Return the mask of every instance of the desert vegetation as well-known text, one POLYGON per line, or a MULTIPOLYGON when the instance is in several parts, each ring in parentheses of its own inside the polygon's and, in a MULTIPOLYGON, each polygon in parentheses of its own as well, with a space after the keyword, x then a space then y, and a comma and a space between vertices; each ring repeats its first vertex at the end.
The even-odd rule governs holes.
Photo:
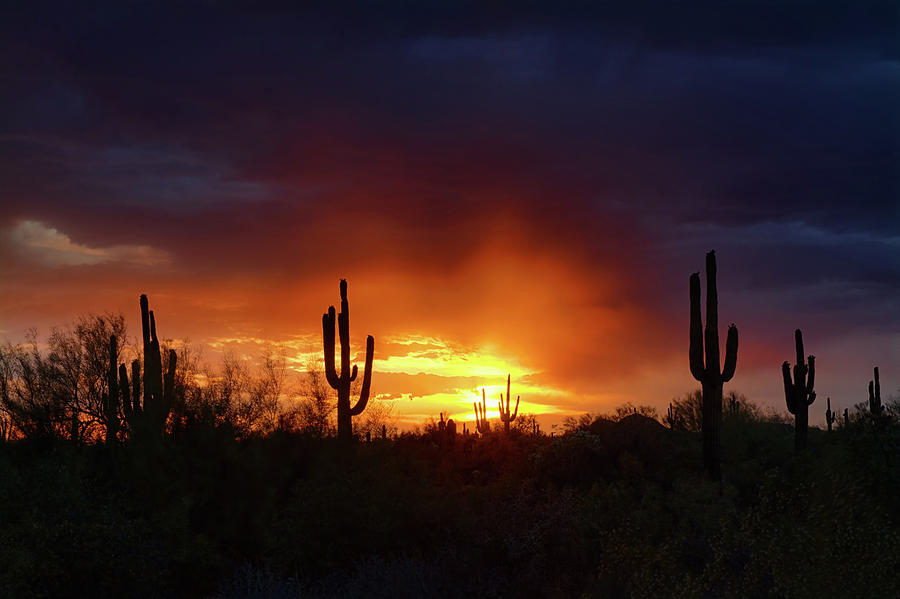
POLYGON ((418 432, 398 432, 380 400, 369 400, 375 339, 367 338, 363 378, 351 364, 347 283, 340 282, 341 311, 323 314, 323 368, 311 364, 300 386, 289 388, 284 355, 268 347, 255 370, 230 354, 214 372, 187 343, 174 347, 157 333, 158 322, 146 296, 140 296, 141 342, 129 348, 124 316, 87 315, 68 328, 54 329, 43 343, 34 332, 26 344, 0 346, 0 593, 9 597, 121 596, 250 597, 747 597, 898 596, 900 582, 900 401, 882 397, 877 367, 865 398, 838 418, 826 399, 826 431, 809 425, 809 410, 815 409, 814 357, 804 358, 801 332, 796 330, 796 366, 782 366, 788 415, 762 408, 724 384, 736 376, 737 329, 728 329, 724 366, 720 366, 715 254, 707 255, 706 324, 701 319, 699 275, 690 276, 689 369, 702 386, 672 399, 663 417, 653 407, 625 404, 610 413, 575 415, 550 436, 511 402, 511 376, 499 404, 500 419, 488 418, 486 393, 473 404, 474 427, 441 414, 418 432), (342 360, 337 366, 335 326, 342 360))

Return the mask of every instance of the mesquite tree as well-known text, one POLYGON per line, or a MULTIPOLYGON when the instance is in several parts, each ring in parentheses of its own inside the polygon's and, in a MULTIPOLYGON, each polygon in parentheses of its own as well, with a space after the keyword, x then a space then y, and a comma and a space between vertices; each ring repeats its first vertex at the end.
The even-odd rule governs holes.
POLYGON ((738 346, 738 332, 734 324, 730 325, 727 333, 726 352, 724 367, 720 369, 719 337, 718 332, 718 312, 715 251, 710 251, 706 258, 707 290, 705 335, 703 326, 700 302, 701 289, 699 273, 695 273, 690 276, 690 367, 692 375, 702 384, 703 407, 702 426, 704 464, 712 480, 721 480, 720 455, 720 431, 722 416, 723 384, 731 380, 735 372, 738 346))
POLYGON ((369 399, 374 349, 374 340, 372 336, 367 336, 366 355, 364 373, 359 399, 355 406, 351 406, 350 400, 351 384, 357 378, 358 368, 353 364, 351 372, 350 361, 349 307, 347 297, 347 282, 343 278, 340 282, 341 310, 337 317, 341 350, 341 364, 340 375, 337 374, 335 364, 335 308, 331 305, 322 318, 326 378, 331 387, 338 392, 337 416, 338 424, 338 437, 346 441, 352 439, 352 417, 360 414, 364 411, 369 399))
POLYGON ((815 357, 811 355, 807 357, 807 364, 804 364, 804 350, 801 329, 796 329, 795 334, 796 364, 793 368, 793 380, 792 382, 790 362, 786 361, 782 364, 785 396, 788 409, 795 418, 795 451, 801 451, 806 447, 808 423, 808 408, 815 401, 816 395, 814 390, 815 372, 815 357))

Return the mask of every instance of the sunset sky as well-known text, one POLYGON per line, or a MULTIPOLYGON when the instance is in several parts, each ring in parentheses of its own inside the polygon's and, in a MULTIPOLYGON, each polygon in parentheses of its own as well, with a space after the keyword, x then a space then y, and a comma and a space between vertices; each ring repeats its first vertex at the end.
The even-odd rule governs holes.
POLYGON ((864 400, 873 365, 881 366, 882 392, 896 395, 900 382, 900 60, 895 3, 734 2, 694 4, 619 1, 589 11, 556 3, 460 10, 448 3, 381 2, 361 8, 242 12, 224 3, 30 3, 0 10, 0 338, 18 343, 32 325, 42 333, 89 312, 121 311, 139 335, 138 296, 148 293, 162 336, 199 345, 213 366, 225 348, 253 359, 267 342, 283 343, 296 369, 321 353, 321 314, 339 301, 338 280, 349 279, 351 341, 361 367, 367 333, 376 338, 373 392, 408 424, 448 410, 455 419, 473 419, 471 404, 487 384, 492 413, 508 372, 522 412, 554 415, 606 411, 628 401, 660 407, 697 386, 688 369, 688 276, 703 269, 705 252, 718 251, 721 337, 732 321, 741 332, 737 374, 727 388, 785 412, 780 363, 793 357, 793 330, 799 326, 818 366, 818 395, 809 420, 821 424, 827 395, 839 410, 864 400))

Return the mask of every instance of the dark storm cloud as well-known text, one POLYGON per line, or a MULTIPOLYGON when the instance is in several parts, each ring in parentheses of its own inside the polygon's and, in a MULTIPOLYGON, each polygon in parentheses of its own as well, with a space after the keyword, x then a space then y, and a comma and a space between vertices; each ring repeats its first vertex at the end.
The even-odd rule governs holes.
MULTIPOLYGON (((627 240, 635 241, 628 262, 651 268, 647 278, 695 269, 658 249, 726 247, 720 231, 753 230, 755 235, 784 235, 797 223, 837 239, 804 278, 879 283, 896 272, 891 261, 872 262, 873 251, 854 234, 889 240, 898 234, 897 114, 900 86, 896 47, 896 8, 890 3, 733 2, 673 3, 528 3, 513 10, 504 3, 374 3, 361 7, 323 3, 298 13, 275 6, 251 14, 230 3, 166 4, 134 2, 102 6, 21 4, 2 18, 0 173, 4 195, 0 219, 40 219, 97 246, 152 242, 205 268, 228 267, 284 269, 293 266, 283 249, 313 251, 335 230, 329 213, 341 209, 354 222, 386 221, 372 233, 385 241, 372 259, 419 256, 443 267, 461 258, 489 232, 488 220, 510 215, 542 245, 566 245, 583 260, 602 260, 627 240)), ((798 282, 780 256, 781 247, 819 248, 800 236, 746 254, 755 284, 787 286, 798 282)))

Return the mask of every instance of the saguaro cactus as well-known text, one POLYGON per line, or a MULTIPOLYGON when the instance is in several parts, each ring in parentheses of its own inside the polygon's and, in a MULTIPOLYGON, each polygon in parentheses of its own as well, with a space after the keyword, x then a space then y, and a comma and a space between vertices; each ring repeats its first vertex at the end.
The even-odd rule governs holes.
POLYGON ((477 401, 472 403, 475 410, 476 420, 476 431, 485 436, 491 432, 490 424, 486 415, 486 400, 485 389, 482 387, 482 401, 480 407, 477 401))
POLYGON ((879 372, 879 367, 874 367, 874 381, 870 381, 868 386, 869 398, 869 405, 871 416, 878 416, 882 414, 883 410, 883 406, 881 402, 879 372))
POLYGON ((347 298, 347 282, 343 278, 340 282, 341 310, 337 317, 341 349, 341 366, 340 375, 337 374, 335 364, 335 308, 331 305, 322 318, 326 378, 331 387, 338 391, 338 437, 346 441, 352 440, 352 417, 361 414, 364 410, 369 399, 374 349, 374 340, 372 336, 367 336, 365 368, 359 399, 355 406, 351 407, 350 398, 351 384, 357 378, 358 370, 356 365, 350 366, 349 304, 347 298))
POLYGON ((117 366, 118 352, 117 339, 115 335, 111 335, 108 347, 108 358, 109 362, 107 374, 107 389, 105 394, 102 399, 102 405, 104 417, 106 424, 106 436, 105 440, 107 444, 112 444, 116 442, 117 437, 120 426, 119 415, 119 398, 120 390, 118 380, 118 371, 117 366))
POLYGON ((167 369, 163 377, 159 340, 157 336, 154 312, 149 310, 147 295, 141 295, 140 301, 142 320, 142 330, 144 357, 143 401, 143 416, 149 426, 154 430, 163 432, 174 400, 174 376, 177 363, 177 356, 175 350, 170 350, 167 369))
POLYGON ((675 430, 678 425, 678 416, 676 411, 672 403, 670 402, 667 410, 666 421, 670 428, 670 430, 675 430))
POLYGON ((815 401, 816 395, 814 390, 815 370, 815 357, 811 355, 807 357, 807 364, 804 364, 804 351, 801 329, 795 331, 796 364, 793 368, 793 382, 791 378, 791 368, 789 362, 785 361, 782 366, 785 396, 788 409, 795 418, 795 450, 800 451, 806 447, 808 422, 808 407, 815 401))
POLYGON ((140 361, 136 359, 132 361, 132 366, 131 370, 132 374, 132 407, 133 405, 132 413, 138 415, 142 412, 141 399, 140 370, 140 361))
POLYGON ((849 426, 850 421, 849 418, 849 413, 848 408, 845 408, 843 412, 843 422, 844 426, 849 426))
POLYGON ((510 375, 508 375, 507 385, 506 402, 505 409, 503 403, 503 393, 500 394, 499 409, 499 416, 504 425, 505 432, 508 433, 510 429, 510 423, 515 421, 519 405, 519 396, 517 396, 515 410, 511 415, 510 410, 510 375))
POLYGON ((836 419, 836 414, 830 410, 830 397, 826 398, 827 407, 825 415, 827 427, 827 431, 831 432, 833 428, 833 425, 836 419))
POLYGON ((722 418, 723 384, 731 380, 735 372, 738 346, 738 332, 734 324, 729 326, 726 343, 726 353, 724 366, 720 371, 720 364, 715 251, 710 251, 706 257, 707 291, 705 339, 705 363, 704 359, 704 333, 700 303, 701 290, 699 273, 694 273, 690 277, 690 367, 692 375, 701 383, 703 400, 702 428, 704 464, 712 480, 721 480, 720 457, 720 431, 722 418))

